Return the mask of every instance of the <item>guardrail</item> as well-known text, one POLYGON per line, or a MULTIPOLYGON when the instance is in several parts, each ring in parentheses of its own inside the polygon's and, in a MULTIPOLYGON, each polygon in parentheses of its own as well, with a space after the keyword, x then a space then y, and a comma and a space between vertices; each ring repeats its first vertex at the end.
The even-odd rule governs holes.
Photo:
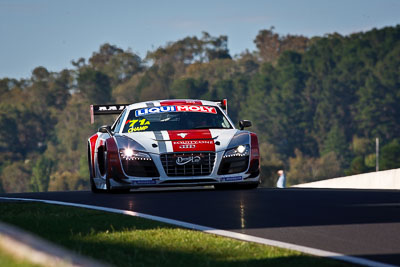
POLYGON ((324 180, 308 183, 296 185, 292 187, 313 188, 338 188, 361 189, 400 189, 400 169, 393 169, 391 170, 381 171, 349 176, 330 179, 324 180))

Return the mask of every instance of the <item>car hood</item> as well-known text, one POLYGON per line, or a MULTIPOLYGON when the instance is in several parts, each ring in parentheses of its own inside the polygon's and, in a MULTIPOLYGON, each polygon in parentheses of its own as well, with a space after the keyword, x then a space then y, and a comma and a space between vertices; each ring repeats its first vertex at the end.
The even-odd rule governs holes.
POLYGON ((144 150, 151 153, 162 154, 160 153, 183 152, 210 151, 214 151, 218 152, 227 149, 233 137, 238 134, 242 135, 238 129, 201 129, 199 130, 185 130, 163 131, 151 131, 127 133, 119 134, 119 138, 117 138, 118 144, 120 147, 125 146, 129 143, 126 139, 128 138, 135 143, 138 150, 144 150))

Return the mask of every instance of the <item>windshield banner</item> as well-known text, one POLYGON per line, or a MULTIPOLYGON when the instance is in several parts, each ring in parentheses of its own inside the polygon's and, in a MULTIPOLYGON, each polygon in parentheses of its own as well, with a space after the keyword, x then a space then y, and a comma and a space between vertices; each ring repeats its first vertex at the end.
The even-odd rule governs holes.
POLYGON ((151 114, 169 112, 199 112, 217 114, 215 107, 206 106, 186 105, 177 105, 173 106, 168 106, 154 107, 136 110, 135 112, 135 116, 138 117, 151 114))

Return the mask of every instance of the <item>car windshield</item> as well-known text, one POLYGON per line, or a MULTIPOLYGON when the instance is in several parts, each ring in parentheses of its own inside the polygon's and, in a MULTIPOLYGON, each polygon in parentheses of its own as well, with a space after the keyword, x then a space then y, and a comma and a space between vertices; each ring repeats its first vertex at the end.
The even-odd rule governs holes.
POLYGON ((133 110, 131 110, 124 125, 123 133, 127 133, 149 131, 176 130, 203 129, 231 129, 232 126, 219 108, 208 106, 188 106, 183 105, 181 106, 168 106, 156 107, 133 110))

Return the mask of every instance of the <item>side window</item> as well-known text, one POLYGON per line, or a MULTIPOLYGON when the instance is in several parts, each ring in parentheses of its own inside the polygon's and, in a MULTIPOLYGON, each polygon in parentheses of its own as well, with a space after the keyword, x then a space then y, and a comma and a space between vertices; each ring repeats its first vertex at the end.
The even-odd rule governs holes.
POLYGON ((125 116, 126 110, 125 108, 124 110, 120 116, 119 115, 118 119, 114 125, 116 127, 112 130, 116 133, 118 133, 119 132, 122 125, 124 116, 125 116))

